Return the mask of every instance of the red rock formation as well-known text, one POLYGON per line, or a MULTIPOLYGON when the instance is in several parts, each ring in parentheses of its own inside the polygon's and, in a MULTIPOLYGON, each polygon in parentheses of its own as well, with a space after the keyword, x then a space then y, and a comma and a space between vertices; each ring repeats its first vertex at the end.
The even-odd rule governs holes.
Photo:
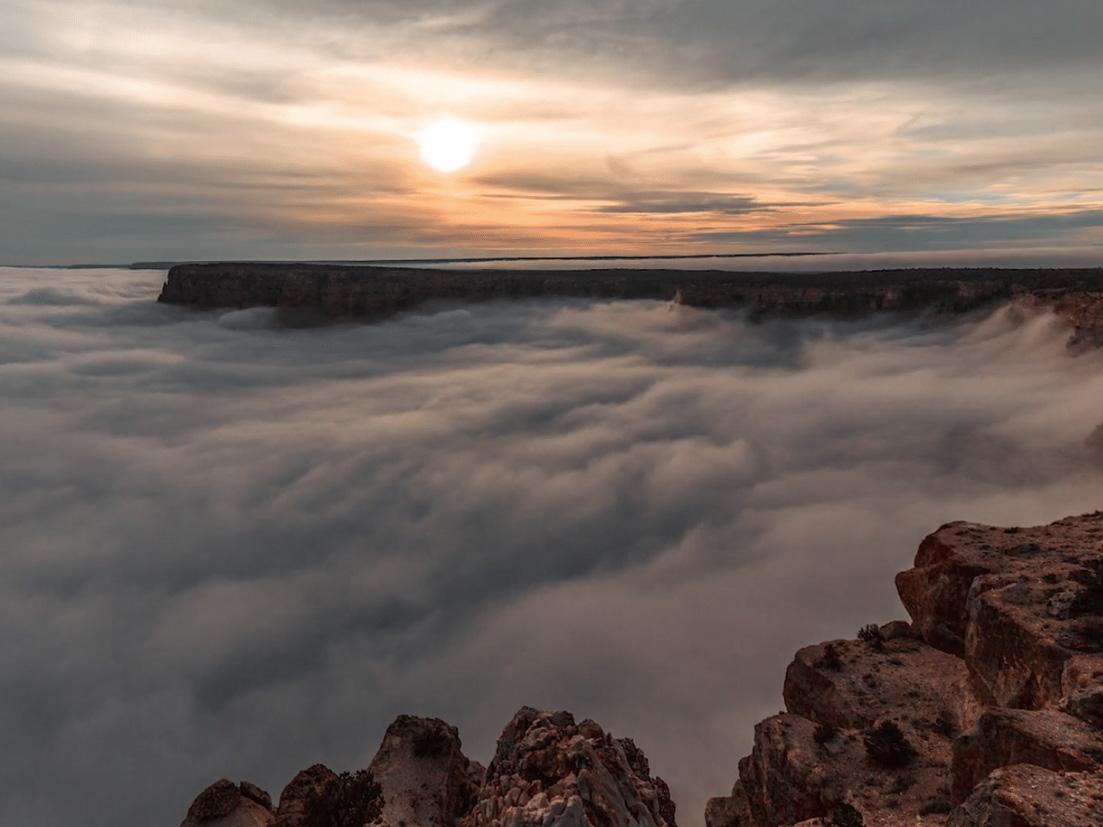
POLYGON ((324 795, 327 787, 337 779, 337 774, 324 765, 316 764, 301 771, 286 785, 281 793, 274 827, 308 827, 307 818, 308 806, 312 798, 324 795))
POLYGON ((1027 764, 1022 764, 995 771, 975 789, 967 801, 952 813, 946 827, 1099 827, 1103 822, 1103 775, 1083 773, 1060 773, 1027 764))
POLYGON ((464 827, 536 827, 543 824, 559 827, 676 827, 673 804, 663 780, 650 777, 648 764, 641 751, 629 739, 615 739, 590 719, 578 723, 566 712, 543 712, 523 707, 503 730, 476 806, 464 822, 464 827))
POLYGON ((1103 345, 1103 270, 924 269, 821 273, 737 273, 713 271, 643 270, 442 270, 348 265, 236 263, 181 264, 171 268, 158 301, 202 307, 245 307, 314 308, 329 316, 381 317, 431 301, 477 301, 512 298, 554 297, 654 299, 701 307, 739 306, 758 316, 827 313, 852 316, 884 311, 918 311, 951 314, 966 312, 996 301, 1016 300, 1022 307, 1047 308, 1067 319, 1073 330, 1069 346, 1077 350, 1103 345))
POLYGON ((898 593, 924 638, 932 645, 963 655, 969 671, 971 688, 981 704, 1035 709, 1055 704, 1079 684, 1098 682, 1103 673, 1102 644, 1095 621, 1103 605, 1087 612, 1078 602, 1090 601, 1103 586, 1103 513, 1059 521, 1050 526, 1006 529, 956 522, 943 527, 923 541, 914 568, 897 576, 898 593))
MULTIPOLYGON (((369 770, 373 786, 373 808, 379 815, 364 827, 536 827, 676 827, 674 805, 663 779, 652 778, 645 754, 629 739, 615 739, 590 720, 577 723, 568 713, 539 712, 525 707, 505 727, 489 772, 463 755, 457 730, 440 720, 401 716, 389 727, 369 770)), ((284 789, 275 814, 267 795, 249 783, 216 782, 195 800, 182 827, 315 827, 311 817, 319 803, 331 806, 341 787, 341 778, 320 763, 300 772, 284 789)))
POLYGON ((190 807, 181 827, 268 827, 275 822, 275 814, 272 809, 270 795, 247 781, 237 785, 226 779, 219 779, 199 794, 190 807))
POLYGON ((1096 771, 1103 760, 1103 741, 1097 728, 1056 709, 1026 710, 992 708, 985 711, 972 729, 954 742, 951 792, 956 803, 964 800, 994 769, 1013 764, 1029 764, 1061 772, 1096 771))
POLYGON ((485 770, 463 754, 457 730, 439 719, 400 716, 387 730, 382 743, 370 766, 370 772, 382 789, 384 805, 377 827, 401 827, 406 824, 422 827, 453 827, 471 810, 481 787, 485 770))
POLYGON ((922 542, 913 568, 897 577, 899 594, 915 623, 864 628, 858 641, 836 641, 800 650, 786 675, 784 694, 788 712, 758 725, 752 755, 742 761, 733 797, 711 800, 706 812, 707 827, 774 827, 819 818, 841 825, 939 824, 1026 827, 1102 825, 1103 774, 1103 518, 1103 511, 1035 528, 996 528, 965 523, 947 524, 922 542), (872 733, 887 720, 896 727, 880 743, 872 733))

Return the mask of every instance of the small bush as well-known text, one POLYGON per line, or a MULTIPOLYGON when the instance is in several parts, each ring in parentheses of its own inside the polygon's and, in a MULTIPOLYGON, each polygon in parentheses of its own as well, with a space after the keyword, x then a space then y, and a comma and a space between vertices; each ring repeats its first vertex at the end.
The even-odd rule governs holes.
POLYGON ((832 643, 828 643, 824 648, 823 654, 816 662, 816 666, 833 671, 839 671, 843 668, 843 663, 837 647, 832 643))
POLYGON ((312 793, 307 800, 304 815, 305 827, 360 827, 376 819, 381 812, 383 802, 381 789, 369 771, 361 770, 354 773, 344 772, 331 781, 319 792, 312 793))
POLYGON ((877 651, 883 651, 884 647, 884 640, 880 628, 875 624, 870 624, 861 628, 858 632, 858 639, 870 646, 877 651))
POLYGON ((856 808, 849 804, 841 802, 834 806, 831 816, 831 823, 836 827, 863 827, 864 823, 864 818, 856 808))
POLYGON ((1073 572, 1071 579, 1086 587, 1077 593, 1069 607, 1069 617, 1098 616, 1103 616, 1103 561, 1091 560, 1085 567, 1073 572))
POLYGON ((426 730, 416 733, 413 742, 413 750, 415 757, 422 758, 441 756, 447 754, 451 748, 451 740, 445 733, 433 730, 426 730))
POLYGON ((921 816, 947 814, 952 811, 953 807, 947 798, 941 797, 932 800, 921 807, 917 813, 921 816))
POLYGON ((957 731, 957 725, 952 715, 947 710, 942 710, 934 723, 934 730, 940 734, 947 737, 951 737, 955 735, 957 731))
POLYGON ((814 740, 818 745, 823 746, 830 741, 836 738, 839 734, 839 730, 829 724, 819 723, 815 729, 813 736, 814 740))
POLYGON ((893 721, 884 721, 876 728, 866 733, 864 740, 868 756, 875 762, 885 767, 898 768, 906 766, 917 757, 917 751, 906 738, 900 728, 893 721))
POLYGON ((900 795, 908 791, 916 782, 915 777, 910 774, 900 774, 894 781, 887 791, 890 795, 900 795))

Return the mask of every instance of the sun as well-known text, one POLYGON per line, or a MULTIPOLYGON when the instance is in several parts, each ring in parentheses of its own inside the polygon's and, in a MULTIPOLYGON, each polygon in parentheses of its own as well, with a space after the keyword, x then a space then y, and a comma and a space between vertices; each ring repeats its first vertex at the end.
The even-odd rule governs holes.
POLYGON ((474 156, 478 143, 478 138, 475 128, 468 124, 454 119, 440 119, 430 123, 416 135, 422 159, 435 170, 446 173, 454 172, 468 165, 474 156))

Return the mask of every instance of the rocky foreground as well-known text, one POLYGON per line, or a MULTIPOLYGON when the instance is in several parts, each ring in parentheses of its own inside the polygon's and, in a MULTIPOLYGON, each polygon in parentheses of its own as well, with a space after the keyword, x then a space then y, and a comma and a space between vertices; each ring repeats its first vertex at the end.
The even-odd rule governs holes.
MULTIPOLYGON (((912 620, 862 628, 856 639, 831 641, 800 650, 786 673, 783 693, 787 711, 761 722, 730 796, 711 799, 704 816, 707 827, 946 825, 950 827, 1097 827, 1103 824, 1103 511, 1035 528, 998 528, 968 523, 947 524, 922 541, 913 568, 897 576, 897 589, 912 620)), ((438 720, 402 716, 391 725, 369 770, 339 776, 320 764, 300 772, 284 789, 277 803, 249 782, 216 781, 195 799, 181 827, 677 827, 667 784, 651 774, 646 758, 630 739, 616 739, 591 720, 577 722, 567 713, 523 709, 508 723, 486 770, 463 755, 457 730, 438 720)))
POLYGON ((158 301, 205 308, 279 307, 286 310, 313 309, 326 315, 380 318, 433 301, 474 301, 554 297, 646 299, 675 302, 698 307, 742 307, 759 316, 828 313, 851 316, 884 311, 962 314, 996 302, 1012 301, 1053 310, 1068 321, 1073 330, 1070 346, 1077 349, 1103 345, 1103 269, 920 269, 819 273, 743 273, 712 271, 644 270, 447 270, 323 264, 225 262, 177 265, 170 269, 158 301))

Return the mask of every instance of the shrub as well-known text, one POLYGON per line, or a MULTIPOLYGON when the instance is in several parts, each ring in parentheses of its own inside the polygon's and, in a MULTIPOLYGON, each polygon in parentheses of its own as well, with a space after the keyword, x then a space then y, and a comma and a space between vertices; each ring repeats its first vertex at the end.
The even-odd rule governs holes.
POLYGON ((822 746, 837 737, 839 733, 838 729, 828 724, 820 723, 815 729, 813 736, 814 740, 818 745, 822 746))
POLYGON ((882 651, 884 647, 884 640, 882 636, 880 628, 875 624, 870 624, 861 628, 858 632, 858 639, 878 651, 882 651))
POLYGON ((831 816, 831 823, 837 827, 863 827, 864 823, 863 815, 852 805, 841 802, 834 806, 831 816))
POLYGON ((381 789, 369 771, 361 770, 354 773, 344 772, 328 783, 322 790, 312 793, 306 801, 304 827, 360 827, 376 819, 381 812, 383 802, 381 789))
POLYGON ((415 757, 421 758, 441 756, 447 754, 451 748, 451 739, 443 732, 432 730, 425 730, 417 733, 413 741, 413 750, 415 757))
POLYGON ((922 806, 917 813, 921 816, 924 816, 950 813, 954 807, 946 797, 941 797, 932 800, 922 806))
POLYGON ((872 760, 885 767, 896 768, 904 767, 913 761, 917 756, 917 751, 906 738, 898 725, 891 721, 884 721, 879 726, 865 734, 864 740, 867 753, 872 760))
POLYGON ((828 669, 834 671, 838 671, 842 669, 843 663, 837 647, 832 643, 828 643, 824 648, 823 654, 816 662, 817 667, 828 669))
POLYGON ((895 780, 888 790, 889 795, 899 795, 908 791, 911 787, 915 785, 916 781, 915 777, 910 774, 900 774, 895 780))
POLYGON ((1069 607, 1069 613, 1071 617, 1081 617, 1086 615, 1103 616, 1103 561, 1094 560, 1089 562, 1085 567, 1073 573, 1072 579, 1086 587, 1077 593, 1069 607))
POLYGON ((934 723, 934 730, 943 736, 950 737, 956 734, 957 730, 957 725, 952 715, 948 711, 944 710, 939 713, 934 723))

